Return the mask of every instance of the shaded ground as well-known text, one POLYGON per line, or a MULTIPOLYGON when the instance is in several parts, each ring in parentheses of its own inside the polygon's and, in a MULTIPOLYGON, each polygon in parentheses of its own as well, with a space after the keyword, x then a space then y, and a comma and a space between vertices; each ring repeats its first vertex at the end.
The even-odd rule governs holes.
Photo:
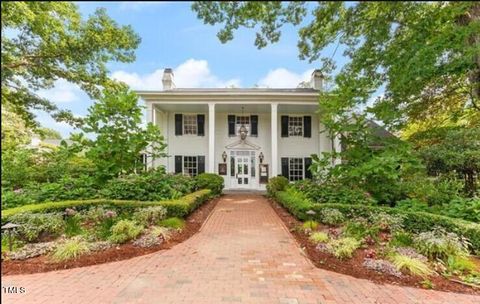
POLYGON ((117 262, 73 269, 39 274, 12 276, 3 276, 2 281, 3 286, 26 287, 26 294, 8 294, 2 292, 3 303, 230 303, 428 303, 480 303, 480 297, 469 295, 425 290, 399 286, 375 284, 369 281, 316 268, 301 252, 295 240, 285 227, 267 200, 257 195, 227 195, 221 198, 210 217, 200 231, 188 240, 168 250, 117 262))

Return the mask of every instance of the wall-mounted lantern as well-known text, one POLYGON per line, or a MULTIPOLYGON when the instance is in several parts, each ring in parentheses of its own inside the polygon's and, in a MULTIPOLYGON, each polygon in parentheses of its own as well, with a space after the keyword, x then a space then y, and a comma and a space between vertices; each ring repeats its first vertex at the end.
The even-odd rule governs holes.
POLYGON ((260 163, 263 163, 264 157, 263 153, 261 152, 260 151, 259 158, 260 163))
POLYGON ((223 150, 222 157, 224 163, 225 163, 227 159, 227 153, 224 151, 223 150))

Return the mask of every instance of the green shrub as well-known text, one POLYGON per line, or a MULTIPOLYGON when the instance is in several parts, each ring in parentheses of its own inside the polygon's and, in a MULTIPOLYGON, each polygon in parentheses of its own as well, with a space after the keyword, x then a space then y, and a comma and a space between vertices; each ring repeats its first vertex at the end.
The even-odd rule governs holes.
POLYGON ((124 243, 137 237, 143 231, 142 227, 137 225, 135 222, 128 220, 121 220, 111 227, 111 232, 110 241, 114 243, 120 243, 118 244, 124 243))
POLYGON ((310 218, 306 213, 308 211, 314 206, 304 197, 302 193, 296 191, 293 189, 289 188, 284 191, 280 191, 275 193, 275 197, 278 202, 289 211, 289 212, 300 220, 304 221, 310 218))
POLYGON ((324 243, 328 242, 329 238, 328 234, 324 232, 315 232, 311 234, 309 238, 310 240, 311 241, 316 244, 323 243, 324 243))
POLYGON ((321 209, 320 216, 321 222, 325 224, 335 226, 341 224, 345 221, 345 217, 344 216, 339 210, 332 208, 326 208, 322 210, 321 209))
POLYGON ((195 186, 195 181, 191 177, 184 175, 179 175, 167 174, 162 171, 149 171, 138 175, 133 174, 112 179, 108 181, 100 192, 101 197, 111 199, 128 200, 151 201, 156 201, 173 199, 177 199, 184 195, 193 191, 195 186))
POLYGON ((447 260, 447 261, 446 265, 448 269, 456 274, 475 271, 477 268, 476 264, 468 257, 460 256, 449 256, 447 260))
POLYGON ((20 225, 17 229, 20 238, 28 242, 34 242, 39 240, 45 238, 55 237, 59 235, 64 231, 65 227, 65 223, 61 213, 46 213, 42 214, 28 213, 22 213, 11 217, 10 220, 13 223, 20 225))
POLYGON ((403 217, 403 227, 405 231, 412 233, 417 233, 429 231, 434 227, 439 227, 444 229, 449 232, 453 232, 470 240, 472 251, 480 252, 480 224, 470 222, 426 212, 412 212, 399 210, 395 208, 345 204, 313 204, 299 192, 288 188, 287 191, 280 191, 275 194, 276 200, 288 210, 293 215, 301 221, 312 218, 305 213, 310 210, 316 211, 315 219, 320 220, 319 216, 321 211, 326 208, 334 208, 342 212, 345 217, 349 219, 360 217, 369 218, 372 213, 384 212, 394 216, 399 215, 403 217))
POLYGON ((348 222, 345 228, 344 232, 346 236, 349 236, 354 238, 358 240, 362 240, 366 237, 368 236, 372 238, 373 239, 377 239, 378 237, 379 228, 375 226, 369 226, 365 219, 361 218, 359 219, 354 219, 348 222))
POLYGON ((211 190, 213 195, 217 195, 221 194, 224 187, 224 181, 223 177, 217 174, 209 173, 204 173, 197 175, 195 178, 195 182, 198 189, 209 189, 211 190))
POLYGON ((37 198, 33 193, 24 189, 19 189, 14 191, 2 188, 1 195, 1 208, 2 210, 35 203, 37 198))
POLYGON ((28 212, 37 213, 57 210, 58 211, 62 211, 69 208, 85 209, 94 206, 108 206, 120 209, 133 209, 154 206, 164 206, 167 210, 167 216, 173 216, 184 217, 210 198, 211 189, 204 189, 192 193, 175 200, 155 201, 151 202, 131 201, 104 199, 70 201, 56 202, 50 202, 38 204, 33 204, 4 210, 2 213, 2 222, 7 222, 12 215, 28 212))
POLYGON ((293 183, 293 186, 296 190, 300 191, 311 201, 317 203, 336 203, 355 204, 370 205, 375 203, 375 200, 370 197, 366 192, 360 189, 346 186, 342 184, 329 182, 320 183, 306 179, 293 183))
POLYGON ((270 178, 266 187, 267 192, 269 196, 274 196, 277 192, 285 190, 289 183, 288 179, 282 176, 278 176, 276 177, 270 178))
POLYGON ((351 258, 356 250, 357 249, 361 246, 361 242, 357 240, 354 238, 349 237, 345 237, 339 239, 330 241, 328 244, 329 251, 336 257, 341 259, 350 258, 351 258))
POLYGON ((138 210, 133 213, 132 218, 134 220, 138 223, 144 225, 142 226, 147 226, 155 224, 159 221, 165 218, 167 211, 165 207, 161 206, 156 206, 154 207, 150 207, 142 208, 138 210))
POLYGON ((408 256, 399 254, 395 254, 390 257, 391 262, 396 266, 399 271, 405 271, 410 273, 413 275, 420 276, 424 277, 433 274, 433 272, 426 263, 418 259, 408 256))
POLYGON ((429 206, 425 203, 415 199, 402 200, 397 204, 396 208, 406 211, 419 211, 426 212, 448 216, 454 218, 459 218, 477 223, 480 223, 480 198, 475 197, 473 198, 462 198, 458 197, 446 204, 441 205, 437 204, 429 206))
POLYGON ((446 260, 452 256, 468 256, 468 242, 455 234, 456 233, 446 232, 441 229, 436 229, 431 231, 421 233, 414 237, 414 247, 422 254, 432 259, 437 259, 446 260))
POLYGON ((66 261, 71 259, 75 259, 84 254, 90 252, 90 250, 87 242, 79 238, 72 238, 57 246, 52 254, 52 260, 56 262, 61 262, 66 261))
POLYGON ((81 221, 82 217, 78 214, 73 214, 75 215, 67 216, 65 218, 65 234, 70 237, 73 236, 78 235, 82 233, 81 221))
POLYGON ((178 229, 180 230, 184 228, 185 226, 185 221, 182 219, 175 217, 171 217, 173 218, 168 218, 159 222, 158 224, 163 227, 171 228, 174 229, 178 229))
POLYGON ((389 243, 390 246, 395 247, 411 247, 413 244, 413 238, 412 234, 404 231, 398 231, 393 234, 391 241, 389 243))
POLYGON ((399 214, 392 215, 385 212, 373 212, 369 217, 375 227, 376 225, 380 230, 393 232, 397 231, 401 231, 403 228, 403 215, 399 214))
POLYGON ((302 225, 302 228, 305 230, 316 230, 318 227, 318 222, 311 220, 307 220, 309 221, 305 221, 302 225))

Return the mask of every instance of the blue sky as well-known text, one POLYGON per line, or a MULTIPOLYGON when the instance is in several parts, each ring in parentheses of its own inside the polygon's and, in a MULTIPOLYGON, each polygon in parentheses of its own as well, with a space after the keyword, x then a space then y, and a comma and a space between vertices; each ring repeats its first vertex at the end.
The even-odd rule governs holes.
MULTIPOLYGON (((313 69, 320 66, 319 62, 310 63, 299 59, 297 45, 298 38, 297 30, 291 26, 284 26, 280 42, 259 50, 254 45, 255 34, 254 30, 242 29, 236 32, 234 40, 223 45, 216 36, 219 26, 204 25, 190 8, 190 3, 185 2, 181 3, 165 2, 158 3, 148 2, 80 2, 78 5, 83 17, 90 15, 99 7, 106 7, 108 15, 122 25, 130 24, 143 40, 136 52, 136 61, 128 64, 113 62, 108 65, 112 77, 127 83, 134 89, 142 89, 161 90, 161 75, 165 67, 174 68, 176 87, 224 87, 233 85, 237 87, 252 87, 256 85, 264 87, 295 87, 301 81, 307 78, 313 69)), ((74 114, 84 116, 92 102, 83 92, 73 85, 59 80, 54 89, 38 93, 56 102, 62 108, 70 109, 74 114)), ((38 118, 43 125, 58 130, 66 137, 72 131, 71 127, 63 123, 54 122, 47 114, 39 114, 38 118)), ((340 48, 334 58, 341 65, 345 62, 340 48)), ((324 49, 324 55, 331 56, 334 51, 334 46, 324 49)))

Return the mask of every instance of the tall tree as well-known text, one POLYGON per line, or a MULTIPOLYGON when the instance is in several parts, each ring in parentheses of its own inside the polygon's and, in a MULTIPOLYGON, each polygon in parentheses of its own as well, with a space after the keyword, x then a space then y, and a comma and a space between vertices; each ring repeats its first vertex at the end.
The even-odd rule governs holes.
POLYGON ((139 161, 140 153, 145 153, 151 158, 163 157, 167 155, 164 152, 166 145, 158 127, 152 123, 142 126, 142 108, 138 103, 138 96, 124 87, 120 87, 104 92, 103 96, 89 109, 89 113, 85 119, 81 128, 84 133, 76 134, 72 136, 77 146, 85 149, 87 157, 96 165, 99 176, 103 180, 126 173, 132 173, 143 165, 139 161), (92 135, 86 138, 85 134, 92 135))
POLYGON ((343 45, 345 49, 344 55, 350 59, 334 79, 335 86, 331 93, 321 99, 321 106, 327 122, 335 129, 344 118, 341 114, 348 112, 369 101, 373 93, 381 87, 385 88, 385 95, 378 99, 368 110, 388 124, 401 125, 405 120, 418 121, 439 113, 449 113, 453 116, 461 116, 463 111, 473 109, 480 115, 480 30, 480 2, 411 2, 407 1, 389 2, 319 2, 315 4, 302 2, 283 3, 270 1, 264 2, 211 2, 204 1, 195 3, 191 6, 201 20, 209 24, 224 24, 217 37, 224 43, 232 39, 234 31, 241 27, 258 29, 255 44, 259 49, 279 40, 282 26, 286 24, 300 25, 298 43, 300 58, 312 61, 322 59, 324 72, 329 73, 336 67, 332 54, 321 54, 328 45, 343 45), (306 16, 310 12, 312 21, 306 21, 306 16))
POLYGON ((37 95, 34 91, 52 88, 56 80, 63 79, 76 84, 92 98, 100 97, 102 87, 110 87, 114 83, 108 78, 106 64, 110 61, 130 62, 135 59, 134 52, 141 40, 130 26, 120 26, 107 15, 104 9, 97 9, 94 14, 83 20, 77 6, 70 2, 10 2, 2 1, 1 7, 1 88, 2 106, 8 104, 11 111, 19 115, 29 126, 37 126, 33 110, 44 110, 61 120, 73 120, 71 113, 60 109, 50 101, 37 95))

